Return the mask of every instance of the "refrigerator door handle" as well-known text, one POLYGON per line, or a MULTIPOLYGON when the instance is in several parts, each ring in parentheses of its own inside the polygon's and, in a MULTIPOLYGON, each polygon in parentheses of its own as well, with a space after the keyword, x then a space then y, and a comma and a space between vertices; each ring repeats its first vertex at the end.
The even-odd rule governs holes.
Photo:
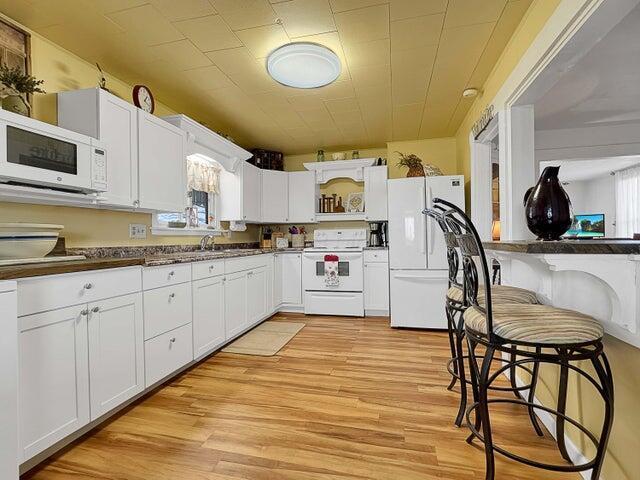
POLYGON ((424 183, 422 186, 424 194, 422 196, 421 194, 423 203, 422 207, 420 210, 419 214, 421 218, 420 235, 421 240, 420 243, 420 254, 426 254, 426 246, 427 240, 426 236, 427 232, 426 233, 427 226, 426 219, 426 215, 421 212, 427 208, 426 199, 426 193, 424 183))
MULTIPOLYGON (((427 240, 429 243, 429 255, 433 255, 435 247, 435 235, 432 229, 432 222, 428 222, 427 227, 427 240)), ((432 188, 428 186, 428 200, 427 205, 431 206, 433 197, 432 188)))

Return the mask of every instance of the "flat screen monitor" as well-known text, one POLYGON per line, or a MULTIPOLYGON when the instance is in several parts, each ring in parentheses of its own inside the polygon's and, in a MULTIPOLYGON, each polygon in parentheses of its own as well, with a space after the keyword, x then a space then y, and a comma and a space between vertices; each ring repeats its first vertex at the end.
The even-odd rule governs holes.
POLYGON ((565 237, 575 237, 579 238, 584 237, 605 237, 605 214, 581 214, 579 215, 575 215, 571 228, 565 233, 565 237))

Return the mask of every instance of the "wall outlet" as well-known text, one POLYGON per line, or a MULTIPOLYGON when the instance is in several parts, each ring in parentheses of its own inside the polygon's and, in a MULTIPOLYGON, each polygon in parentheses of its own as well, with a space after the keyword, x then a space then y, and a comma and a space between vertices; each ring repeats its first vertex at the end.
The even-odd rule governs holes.
POLYGON ((147 225, 143 224, 129 224, 129 239, 147 239, 147 225))

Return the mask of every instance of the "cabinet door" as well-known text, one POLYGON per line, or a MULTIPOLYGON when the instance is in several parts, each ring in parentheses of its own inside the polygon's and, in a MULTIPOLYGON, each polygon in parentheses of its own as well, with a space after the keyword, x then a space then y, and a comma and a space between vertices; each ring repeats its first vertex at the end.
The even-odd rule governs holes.
POLYGON ((138 199, 138 149, 137 110, 135 106, 106 92, 100 90, 98 94, 99 136, 100 141, 105 143, 107 151, 107 171, 108 189, 105 194, 108 205, 127 207, 136 207, 138 199))
POLYGON ((142 391, 145 385, 144 376, 144 353, 142 299, 142 293, 136 293, 89 304, 88 313, 89 367, 91 411, 91 419, 94 420, 142 391))
POLYGON ((248 326, 253 325, 262 319, 267 315, 267 267, 261 267, 247 272, 247 308, 248 326))
POLYGON ((279 308, 283 302, 283 257, 286 255, 276 254, 274 258, 273 281, 273 304, 275 311, 279 308))
POLYGON ((19 379, 18 383, 20 452, 22 461, 29 459, 88 423, 90 418, 86 305, 82 305, 26 316, 19 318, 19 379))
POLYGON ((370 221, 385 221, 388 219, 387 208, 387 166, 373 166, 364 168, 364 182, 365 186, 364 190, 365 200, 365 220, 370 221))
POLYGON ((178 128, 159 118, 138 109, 139 160, 139 192, 140 208, 162 211, 182 211, 186 203, 186 179, 185 134, 178 128))
POLYGON ((194 359, 199 358, 213 351, 225 341, 225 301, 223 276, 217 276, 193 282, 193 329, 194 359))
POLYGON ((225 310, 225 322, 226 340, 237 335, 245 329, 247 325, 247 302, 246 298, 247 292, 247 275, 245 271, 237 273, 226 275, 224 300, 225 310))
POLYGON ((302 171, 300 172, 288 172, 289 188, 289 223, 304 223, 315 222, 315 211, 316 195, 315 172, 302 171))
POLYGON ((261 170, 251 164, 244 162, 243 167, 242 197, 243 199, 243 220, 247 222, 261 222, 261 170))
POLYGON ((302 305, 302 258, 301 254, 283 254, 282 256, 282 303, 292 306, 298 306, 302 305))
POLYGON ((368 263, 364 265, 364 297, 365 311, 375 310, 378 315, 387 314, 389 307, 389 272, 388 263, 368 263))
POLYGON ((264 170, 262 172, 262 222, 275 223, 284 223, 288 222, 289 209, 288 198, 288 176, 287 172, 264 170))
POLYGON ((3 322, 2 331, 0 338, 0 376, 2 383, 0 390, 0 478, 8 480, 18 480, 18 460, 15 455, 19 452, 18 441, 18 399, 16 394, 18 387, 18 333, 17 310, 17 296, 14 282, 0 282, 0 310, 3 322))

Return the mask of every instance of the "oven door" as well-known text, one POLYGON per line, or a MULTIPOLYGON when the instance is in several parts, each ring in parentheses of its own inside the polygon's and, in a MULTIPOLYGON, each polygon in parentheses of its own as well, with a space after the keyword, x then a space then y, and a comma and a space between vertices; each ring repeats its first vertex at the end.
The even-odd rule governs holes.
POLYGON ((303 254, 303 283, 305 291, 328 291, 363 292, 363 256, 362 252, 305 251, 303 254), (338 258, 338 280, 337 285, 327 285, 325 278, 325 255, 336 255, 338 258))
POLYGON ((62 136, 56 127, 24 117, 25 119, 0 120, 0 178, 5 181, 12 181, 24 184, 40 185, 76 191, 89 190, 91 186, 90 144, 71 133, 62 136))

